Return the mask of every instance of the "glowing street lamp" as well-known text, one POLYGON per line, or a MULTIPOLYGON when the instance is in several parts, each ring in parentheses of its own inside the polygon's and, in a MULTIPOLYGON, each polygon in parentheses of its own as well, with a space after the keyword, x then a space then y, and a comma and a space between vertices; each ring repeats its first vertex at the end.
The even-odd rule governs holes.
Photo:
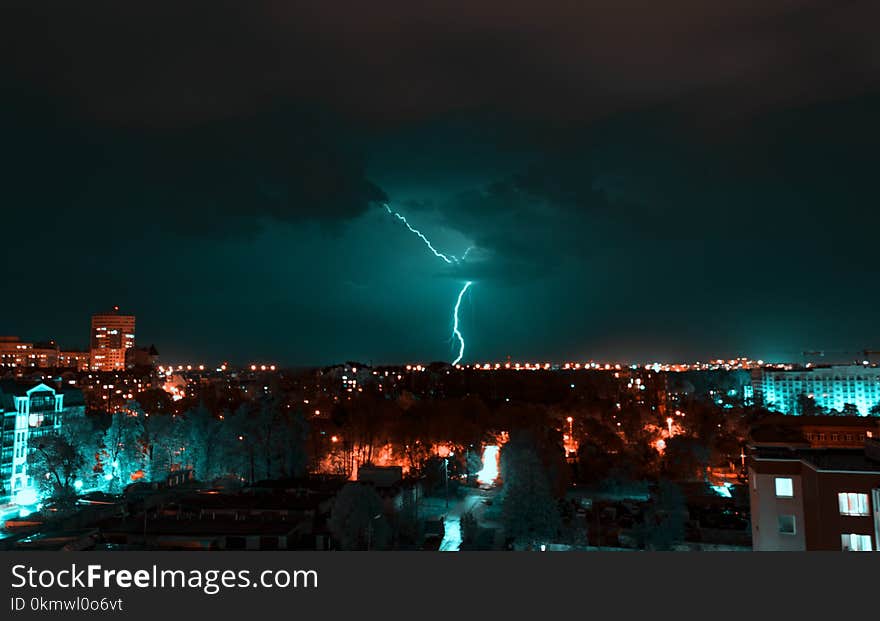
POLYGON ((455 454, 450 450, 448 454, 444 459, 445 490, 445 500, 446 510, 449 506, 449 478, 448 469, 449 459, 455 454))

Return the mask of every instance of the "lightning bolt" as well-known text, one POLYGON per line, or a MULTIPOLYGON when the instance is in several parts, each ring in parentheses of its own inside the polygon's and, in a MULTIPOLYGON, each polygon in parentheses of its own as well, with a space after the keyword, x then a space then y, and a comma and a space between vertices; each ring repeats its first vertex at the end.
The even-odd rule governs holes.
MULTIPOLYGON (((387 203, 382 203, 387 212, 402 222, 406 227, 410 231, 419 237, 433 254, 448 264, 458 264, 466 259, 468 254, 474 247, 472 246, 466 249, 460 260, 453 255, 447 255, 437 250, 426 236, 421 232, 410 224, 405 217, 391 208, 387 203)), ((458 355, 452 363, 454 365, 458 364, 463 357, 465 349, 465 342, 459 328, 459 311, 461 302, 464 295, 474 282, 466 281, 457 298, 453 313, 453 326, 452 335, 453 339, 457 339, 459 343, 459 350, 458 355)))
POLYGON ((450 258, 446 255, 436 250, 432 244, 425 235, 418 230, 411 226, 405 217, 391 209, 388 204, 384 204, 385 209, 392 215, 401 221, 412 232, 420 238, 434 255, 443 260, 449 264, 456 263, 459 261, 454 257, 450 258))
POLYGON ((466 292, 473 283, 470 281, 466 281, 458 296, 454 309, 453 316, 454 317, 452 334, 454 338, 457 338, 460 344, 458 356, 452 363, 453 366, 459 363, 463 356, 465 348, 465 342, 459 329, 459 310, 462 299, 466 292))

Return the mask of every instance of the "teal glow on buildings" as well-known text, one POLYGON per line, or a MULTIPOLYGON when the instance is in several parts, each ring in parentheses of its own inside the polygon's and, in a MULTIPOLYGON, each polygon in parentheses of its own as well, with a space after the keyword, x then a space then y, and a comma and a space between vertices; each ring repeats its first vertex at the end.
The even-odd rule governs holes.
POLYGON ((40 500, 37 486, 28 471, 28 461, 34 440, 47 433, 60 430, 67 416, 84 415, 85 409, 82 394, 78 389, 61 390, 42 382, 22 382, 14 380, 2 380, 0 386, 0 455, 0 503, 9 502, 23 506, 33 506, 40 500))
POLYGON ((755 372, 753 376, 753 390, 756 403, 785 414, 800 414, 799 403, 802 395, 814 401, 815 405, 828 412, 832 411, 843 412, 848 403, 854 406, 862 416, 869 415, 872 409, 880 403, 880 367, 873 367, 865 365, 844 365, 795 369, 777 369, 765 368, 755 372))

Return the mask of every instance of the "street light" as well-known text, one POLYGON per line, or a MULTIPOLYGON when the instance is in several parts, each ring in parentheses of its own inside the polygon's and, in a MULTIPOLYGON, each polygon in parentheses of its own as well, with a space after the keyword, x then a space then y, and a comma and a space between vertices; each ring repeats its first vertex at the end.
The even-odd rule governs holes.
POLYGON ((377 514, 371 518, 368 524, 367 543, 367 551, 371 550, 372 537, 373 529, 373 521, 380 519, 382 517, 381 513, 377 514))
POLYGON ((451 450, 444 459, 443 465, 444 463, 445 485, 445 503, 447 511, 449 507, 449 483, 448 466, 449 458, 453 456, 454 454, 451 450))

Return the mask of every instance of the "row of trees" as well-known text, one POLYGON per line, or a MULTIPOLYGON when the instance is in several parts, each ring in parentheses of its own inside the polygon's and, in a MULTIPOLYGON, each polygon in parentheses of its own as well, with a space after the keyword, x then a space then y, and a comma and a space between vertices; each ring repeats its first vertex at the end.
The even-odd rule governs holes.
POLYGON ((178 415, 172 412, 148 411, 137 401, 130 402, 127 408, 106 418, 89 416, 65 421, 60 430, 32 439, 30 473, 41 486, 44 497, 62 503, 70 501, 79 491, 91 489, 119 493, 132 481, 160 480, 176 469, 192 469, 199 480, 208 481, 229 477, 241 481, 301 476, 305 473, 307 464, 306 449, 307 424, 301 413, 271 400, 261 400, 243 404, 233 413, 215 415, 202 405, 178 415))
MULTIPOLYGON (((852 403, 844 403, 840 410, 824 407, 808 394, 799 393, 793 403, 793 414, 808 416, 819 416, 823 415, 838 416, 860 416, 861 414, 856 404, 852 403)), ((880 402, 870 408, 869 413, 874 416, 880 416, 880 402)))

